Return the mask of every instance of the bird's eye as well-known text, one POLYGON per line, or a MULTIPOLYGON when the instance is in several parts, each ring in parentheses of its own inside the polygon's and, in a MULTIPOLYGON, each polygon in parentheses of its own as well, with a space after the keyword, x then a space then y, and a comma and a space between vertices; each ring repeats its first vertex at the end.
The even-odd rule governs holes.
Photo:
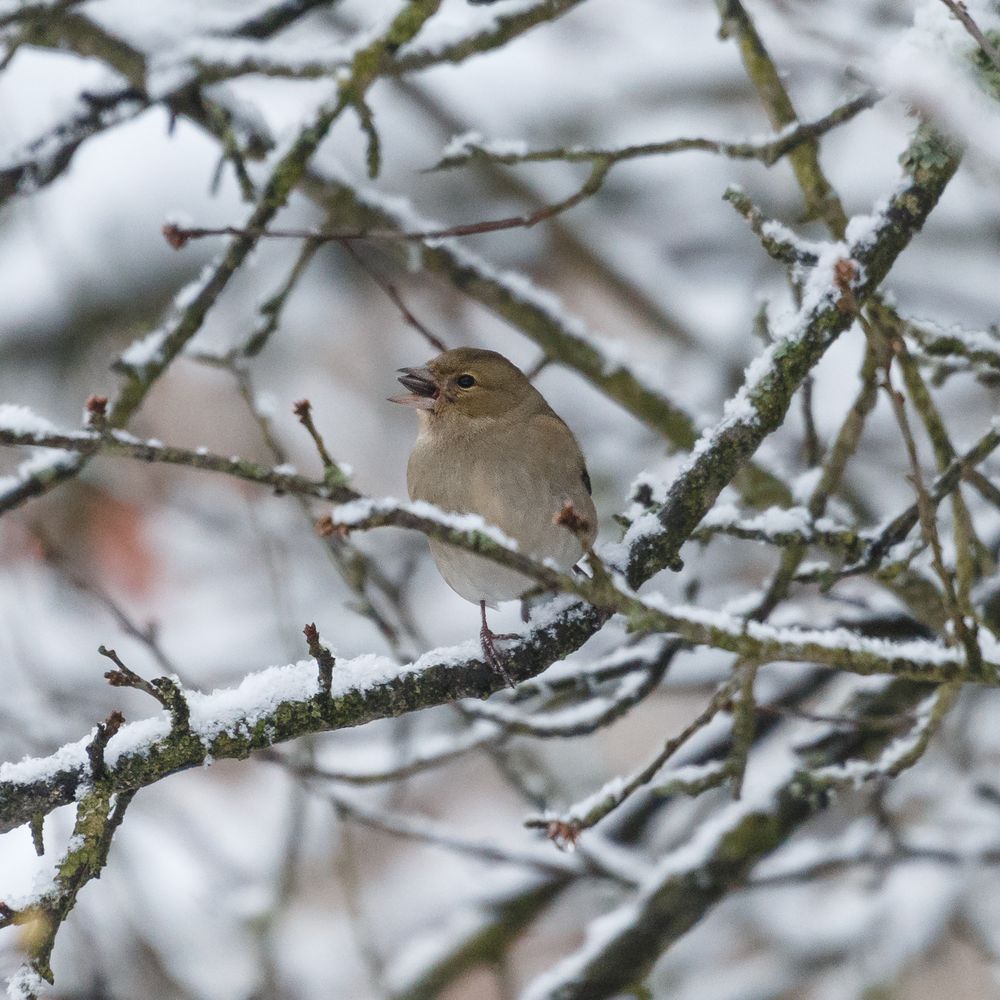
POLYGON ((476 385, 476 381, 475 377, 469 374, 462 374, 456 380, 456 385, 464 389, 468 389, 476 385))

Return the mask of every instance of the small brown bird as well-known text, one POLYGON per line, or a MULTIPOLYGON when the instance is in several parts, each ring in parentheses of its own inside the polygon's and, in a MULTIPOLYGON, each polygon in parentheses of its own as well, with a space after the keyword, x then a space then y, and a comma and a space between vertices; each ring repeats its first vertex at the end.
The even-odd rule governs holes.
MULTIPOLYGON (((420 421, 420 431, 408 463, 407 480, 410 497, 435 504, 446 511, 478 514, 517 541, 522 552, 541 559, 553 559, 563 570, 572 567, 591 546, 596 535, 597 518, 584 459, 574 435, 517 366, 497 352, 460 347, 442 353, 422 367, 400 369, 399 382, 412 392, 391 400, 416 408, 420 421)), ((493 642, 506 637, 489 630, 485 607, 520 597, 535 586, 531 578, 477 555, 432 539, 428 544, 443 579, 462 597, 481 606, 481 643, 488 662, 512 685, 510 677, 493 642)))

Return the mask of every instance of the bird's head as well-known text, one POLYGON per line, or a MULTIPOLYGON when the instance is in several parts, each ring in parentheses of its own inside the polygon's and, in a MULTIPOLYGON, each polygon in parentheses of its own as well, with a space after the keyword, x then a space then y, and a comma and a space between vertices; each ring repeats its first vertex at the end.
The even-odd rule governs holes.
POLYGON ((472 348, 458 348, 442 353, 422 367, 400 369, 398 380, 411 394, 392 397, 391 401, 414 407, 423 414, 434 417, 461 415, 470 418, 495 418, 504 416, 514 411, 525 412, 546 408, 544 400, 520 369, 497 352, 472 348))

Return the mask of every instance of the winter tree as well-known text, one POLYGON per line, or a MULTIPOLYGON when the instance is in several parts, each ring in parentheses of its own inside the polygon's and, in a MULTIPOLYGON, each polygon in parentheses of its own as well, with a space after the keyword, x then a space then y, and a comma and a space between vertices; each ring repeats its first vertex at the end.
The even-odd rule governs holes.
POLYGON ((0 677, 0 964, 11 997, 297 998, 870 998, 1000 996, 999 576, 1000 10, 992 0, 715 0, 211 0, 0 0, 0 677), (536 559, 483 520, 407 500, 405 468, 416 430, 413 414, 391 404, 396 371, 463 344, 495 349, 518 364, 574 430, 587 458, 601 524, 598 542, 574 573, 536 559), (448 590, 428 555, 427 538, 469 550, 536 581, 535 595, 492 614, 512 689, 481 652, 478 609, 448 590))

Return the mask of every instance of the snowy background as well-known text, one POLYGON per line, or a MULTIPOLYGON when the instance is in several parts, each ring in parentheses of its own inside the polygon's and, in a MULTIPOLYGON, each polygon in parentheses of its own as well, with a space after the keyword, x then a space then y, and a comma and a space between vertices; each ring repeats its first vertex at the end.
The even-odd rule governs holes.
MULTIPOLYGON (((364 773, 494 733, 448 706, 280 747, 278 760, 222 761, 142 789, 114 843, 106 873, 85 889, 55 948, 56 997, 513 997, 580 944, 588 921, 613 908, 625 890, 611 878, 588 878, 522 820, 541 805, 562 809, 645 760, 700 709, 734 658, 703 648, 679 654, 657 690, 611 727, 572 739, 515 738, 377 788, 295 778, 295 765, 364 773), (418 991, 423 973, 547 877, 534 861, 574 870, 493 962, 475 963, 418 991), (463 837, 468 852, 372 829, 362 818, 406 817, 425 833, 463 837), (526 859, 477 857, 485 843, 526 859)), ((389 643, 342 579, 305 513, 294 499, 211 473, 109 457, 94 459, 78 479, 0 519, 0 760, 50 753, 120 707, 130 720, 152 714, 147 696, 105 686, 102 642, 145 677, 171 671, 202 692, 235 684, 250 671, 303 658, 302 624, 314 621, 339 658, 375 653, 402 659, 475 637, 479 612, 445 587, 419 535, 388 528, 354 540, 401 592, 398 635, 389 643), (152 642, 131 634, 155 623, 152 642)), ((371 0, 322 3, 269 42, 228 36, 266 2, 85 0, 73 9, 144 55, 149 108, 121 108, 121 120, 83 143, 59 178, 33 191, 27 183, 0 203, 0 401, 25 405, 63 427, 78 427, 89 394, 115 394, 111 361, 160 322, 174 297, 224 244, 212 238, 173 251, 160 234, 166 218, 210 226, 242 223, 250 211, 215 136, 157 103, 203 65, 334 63, 359 32, 382 26, 398 4, 371 0)), ((681 999, 998 997, 1000 699, 988 687, 966 690, 923 761, 896 781, 851 791, 752 875, 762 885, 734 893, 661 959, 650 982, 653 995, 681 999), (800 880, 784 874, 902 844, 914 854, 884 865, 841 865, 800 880)), ((586 165, 469 166, 427 173, 452 137, 469 131, 535 148, 624 145, 687 136, 765 140, 771 131, 732 41, 720 39, 717 7, 706 0, 590 0, 493 52, 376 84, 370 95, 384 160, 377 181, 365 178, 365 140, 354 114, 341 116, 313 163, 319 170, 408 203, 420 217, 451 225, 526 211, 567 196, 584 180, 586 165)), ((467 239, 462 246, 558 295, 566 312, 706 426, 717 418, 762 342, 753 330, 763 302, 775 324, 793 307, 785 274, 721 196, 731 182, 805 238, 828 235, 806 219, 791 168, 688 152, 619 164, 598 195, 550 223, 467 239)), ((820 117, 869 85, 886 97, 822 140, 822 162, 849 215, 866 214, 892 192, 917 108, 969 146, 958 175, 886 284, 901 313, 934 327, 984 331, 1000 317, 1000 107, 971 82, 971 40, 939 1, 755 0, 750 9, 804 121, 820 117)), ((328 446, 365 494, 403 496, 414 414, 388 403, 398 367, 424 363, 434 352, 371 278, 372 270, 394 284, 410 309, 446 344, 492 347, 528 369, 543 356, 531 341, 438 276, 408 271, 397 247, 362 243, 363 266, 337 245, 318 249, 263 352, 249 367, 249 395, 291 463, 311 477, 322 470, 291 405, 307 397, 328 446)), ((296 240, 261 243, 128 427, 140 437, 276 462, 231 373, 197 360, 243 344, 301 250, 296 240)), ((0 170, 47 153, 33 142, 126 80, 100 59, 18 35, 3 25, 10 56, 0 75, 0 170)), ((614 542, 637 474, 668 479, 683 457, 570 369, 551 364, 536 384, 578 435, 589 462, 605 543, 614 542)), ((774 551, 746 540, 685 547, 686 571, 656 580, 667 598, 719 609, 759 587, 774 567, 774 551)), ((332 81, 245 73, 209 88, 211 97, 282 148, 330 94, 332 81)), ((874 526, 912 502, 906 462, 890 408, 881 397, 847 476, 852 505, 874 526)), ((725 789, 665 807, 628 850, 593 830, 581 840, 635 881, 727 801, 725 789)), ((852 328, 817 367, 813 398, 818 437, 828 444, 854 395, 865 340, 852 328)), ((863 578, 824 594, 804 586, 779 608, 774 621, 823 626, 899 604, 863 578)), ((0 900, 21 898, 49 871, 73 825, 69 808, 46 821, 47 856, 36 859, 25 828, 0 837, 0 900)), ((959 371, 935 392, 958 448, 973 443, 998 407, 997 383, 959 371)), ((512 0, 481 6, 447 0, 412 47, 434 49, 532 5, 512 0)), ((789 482, 810 482, 799 405, 757 456, 789 482)), ((759 698, 775 697, 810 668, 779 663, 761 669, 759 698)), ((278 225, 323 225, 324 212, 295 194, 278 225)), ((592 663, 625 642, 614 622, 573 660, 592 663)), ((976 507, 979 538, 996 550, 1000 510, 976 507)), ((19 965, 17 930, 0 931, 0 975, 19 965)), ((853 677, 824 688, 821 710, 833 711, 860 682, 853 677)), ((820 731, 799 721, 781 738, 786 748, 820 731)), ((997 26, 999 13, 985 2, 969 5, 982 26, 997 26)), ((0 476, 14 474, 24 450, 0 452, 0 476)), ((492 621, 497 630, 518 625, 513 605, 492 621)), ((261 181, 274 153, 246 166, 261 181)), ((0 2, 0 26, 21 4, 0 2)))

